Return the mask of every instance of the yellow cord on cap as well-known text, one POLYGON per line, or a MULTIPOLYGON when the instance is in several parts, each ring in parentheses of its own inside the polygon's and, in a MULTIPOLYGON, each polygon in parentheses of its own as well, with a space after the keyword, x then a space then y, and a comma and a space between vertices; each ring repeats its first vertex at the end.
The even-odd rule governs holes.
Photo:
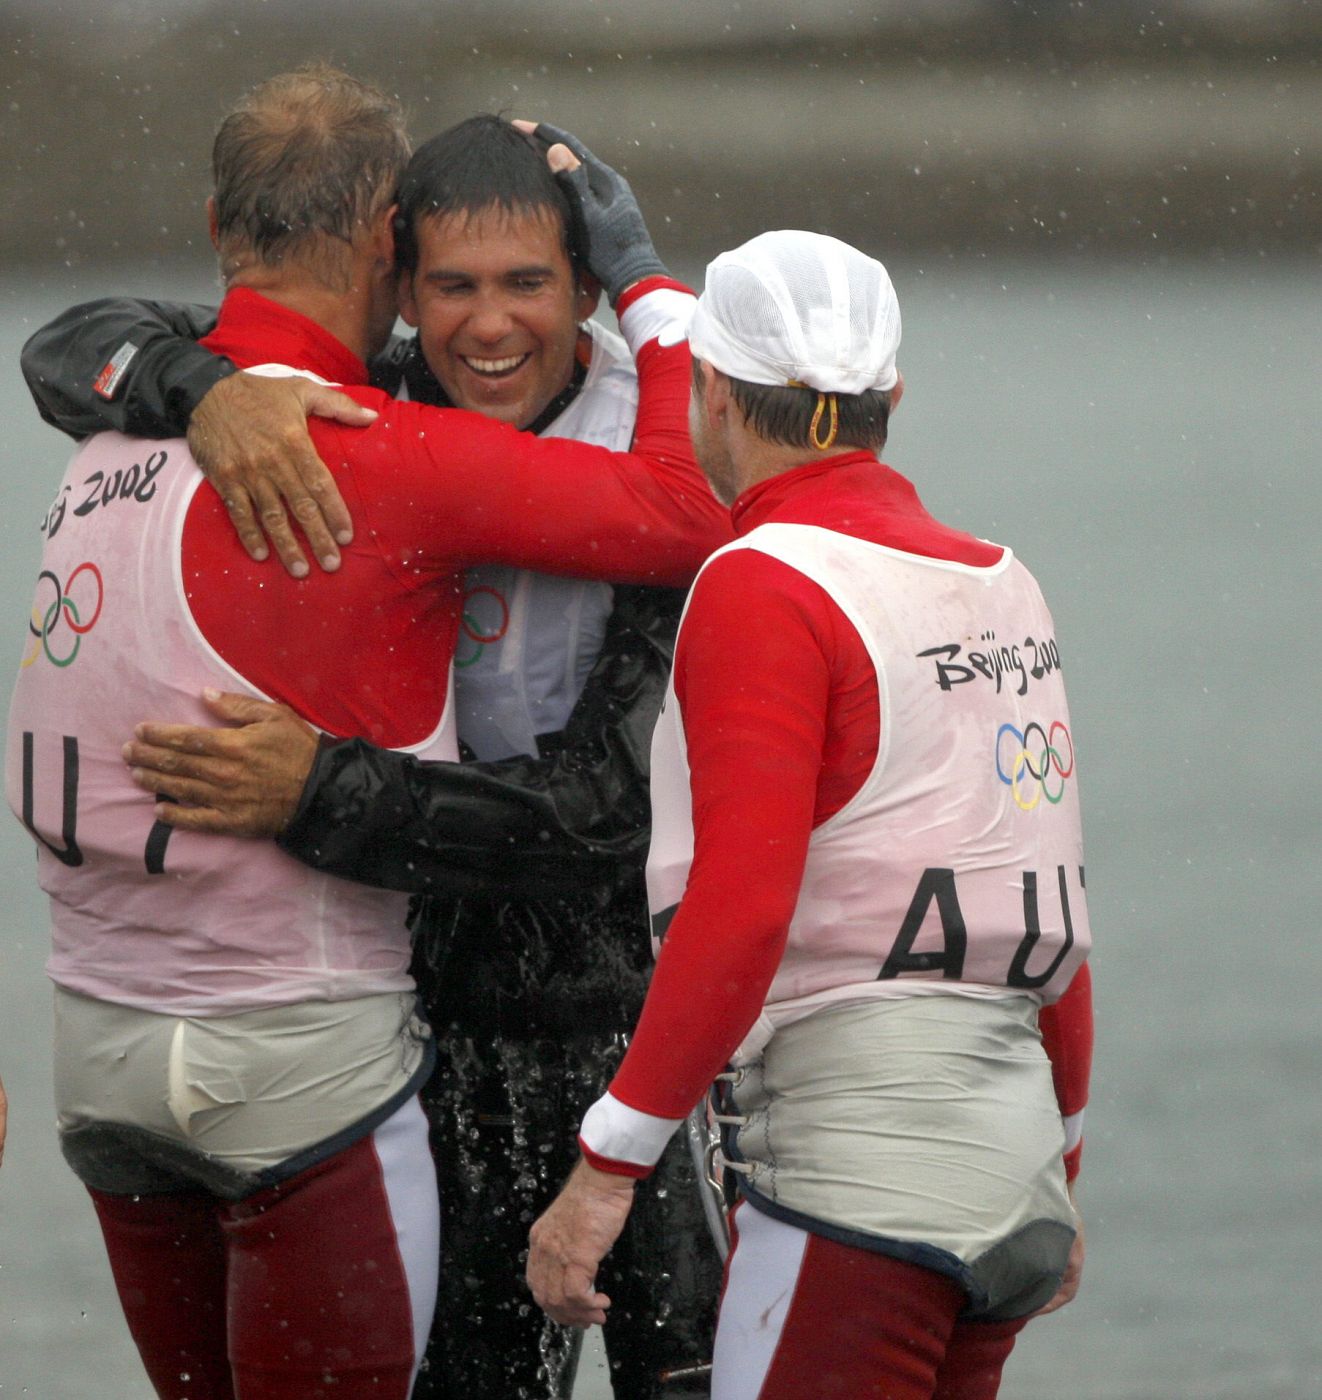
MULTIPOLYGON (((810 424, 810 442, 819 451, 829 450, 835 443, 838 433, 838 409, 836 393, 818 391, 816 408, 810 424), (829 404, 830 421, 829 431, 824 441, 817 436, 823 414, 829 404)), ((787 380, 787 387, 802 388, 811 387, 800 380, 787 380)))
POLYGON ((834 392, 826 394, 819 391, 817 405, 810 426, 810 436, 813 446, 820 451, 826 451, 832 447, 838 434, 838 419, 837 398, 834 392), (829 402, 830 426, 826 439, 822 442, 818 437, 818 430, 824 409, 829 402))

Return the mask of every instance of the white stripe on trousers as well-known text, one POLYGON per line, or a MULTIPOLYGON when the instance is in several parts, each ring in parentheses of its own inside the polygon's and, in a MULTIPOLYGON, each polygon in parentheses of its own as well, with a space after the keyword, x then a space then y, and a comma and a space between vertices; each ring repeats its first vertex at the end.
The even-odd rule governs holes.
POLYGON ((414 1341, 414 1380, 422 1360, 433 1319, 437 1294, 440 1251, 440 1219, 434 1164, 429 1147, 427 1119, 416 1095, 376 1129, 370 1140, 381 1169, 382 1182, 410 1295, 414 1341))
POLYGON ((738 1239, 729 1261, 726 1285, 718 1320, 714 1353, 712 1400, 757 1400, 778 1345, 795 1291, 809 1237, 806 1231, 775 1219, 741 1201, 732 1214, 738 1239))

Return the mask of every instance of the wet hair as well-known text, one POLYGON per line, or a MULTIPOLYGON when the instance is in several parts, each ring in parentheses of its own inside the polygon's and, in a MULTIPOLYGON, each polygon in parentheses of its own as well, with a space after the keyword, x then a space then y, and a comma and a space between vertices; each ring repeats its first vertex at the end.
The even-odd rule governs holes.
POLYGON ((332 285, 347 276, 344 255, 359 229, 390 202, 410 149, 400 104, 375 88, 325 64, 310 64, 262 83, 241 99, 221 123, 212 149, 216 213, 222 273, 227 278, 247 260, 274 267, 292 259, 332 285))
POLYGON ((396 222, 396 261, 400 271, 415 272, 419 255, 417 232, 419 219, 455 215, 476 215, 495 208, 509 214, 551 213, 561 231, 562 244, 576 270, 581 266, 582 241, 570 201, 547 164, 543 147, 498 115, 483 114, 468 118, 419 146, 404 172, 399 188, 396 222))
MULTIPOLYGON (((752 431, 766 442, 805 448, 813 447, 813 421, 818 407, 819 393, 813 388, 761 385, 726 376, 731 384, 731 395, 752 431)), ((838 417, 836 445, 879 452, 884 448, 894 390, 872 390, 859 394, 835 394, 838 417)), ((693 382, 696 389, 701 387, 700 360, 693 361, 693 382)))

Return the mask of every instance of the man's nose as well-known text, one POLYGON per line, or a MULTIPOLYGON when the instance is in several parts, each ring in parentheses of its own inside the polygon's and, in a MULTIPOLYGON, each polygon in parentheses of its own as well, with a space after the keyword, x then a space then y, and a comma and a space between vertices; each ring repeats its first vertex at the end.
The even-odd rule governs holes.
POLYGON ((477 338, 485 342, 494 343, 505 337, 513 329, 514 321, 504 297, 490 295, 478 298, 469 319, 468 330, 477 338))

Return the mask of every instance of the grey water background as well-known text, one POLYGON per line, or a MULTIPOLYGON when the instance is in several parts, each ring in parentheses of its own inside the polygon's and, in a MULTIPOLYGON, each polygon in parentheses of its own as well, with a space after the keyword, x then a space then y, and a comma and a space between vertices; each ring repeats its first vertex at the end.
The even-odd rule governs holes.
MULTIPOLYGON (((886 458, 911 476, 936 514, 1013 546, 1039 576, 1055 614, 1080 764, 1097 987, 1098 1043, 1081 1193, 1090 1244, 1083 1291, 1075 1305, 1030 1327, 1010 1363, 1002 1393, 1009 1400, 1308 1400, 1322 1395, 1319 1253, 1322 1237, 1322 1113, 1318 1101, 1322 976, 1319 754, 1319 368, 1322 364, 1322 272, 1314 261, 1215 260, 1157 265, 889 258, 905 317, 906 394, 886 458)), ((90 1207, 58 1155, 51 1118, 44 917, 27 836, 9 820, 0 825, 0 1070, 11 1096, 10 1143, 0 1175, 0 1395, 65 1400, 147 1400, 148 1392, 116 1305, 90 1207)), ((66 455, 60 437, 39 423, 17 376, 17 347, 34 325, 72 300, 118 289, 206 298, 214 289, 203 276, 156 267, 0 278, 0 408, 4 414, 0 645, 17 666, 38 553, 37 527, 66 455)), ((599 1351, 589 1345, 576 1395, 596 1400, 609 1394, 599 1351)))

